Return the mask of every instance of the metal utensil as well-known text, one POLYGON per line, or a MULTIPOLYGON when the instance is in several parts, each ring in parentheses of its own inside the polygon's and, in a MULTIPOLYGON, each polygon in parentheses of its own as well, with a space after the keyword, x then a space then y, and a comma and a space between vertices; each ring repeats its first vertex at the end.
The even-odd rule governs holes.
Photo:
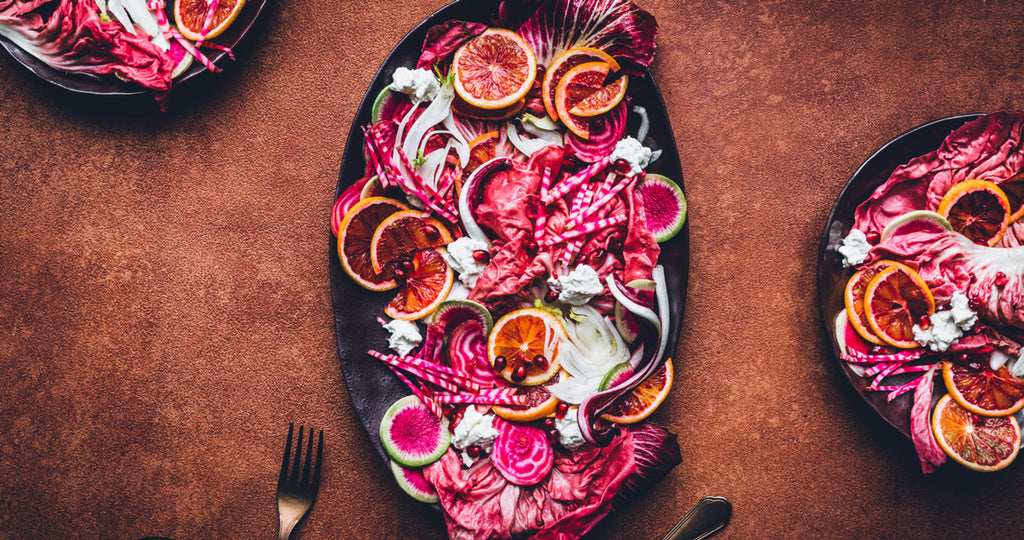
POLYGON ((714 496, 707 496, 702 499, 664 536, 662 540, 703 540, 723 529, 729 522, 732 511, 732 505, 726 498, 714 496))
POLYGON ((307 513, 315 501, 319 486, 323 451, 323 429, 319 433, 319 441, 314 459, 312 454, 313 446, 313 429, 309 428, 309 436, 305 456, 303 456, 303 428, 301 424, 298 434, 294 458, 291 458, 293 429, 294 425, 290 423, 276 494, 280 521, 279 540, 288 540, 293 529, 307 513), (292 465, 289 471, 290 460, 292 465))

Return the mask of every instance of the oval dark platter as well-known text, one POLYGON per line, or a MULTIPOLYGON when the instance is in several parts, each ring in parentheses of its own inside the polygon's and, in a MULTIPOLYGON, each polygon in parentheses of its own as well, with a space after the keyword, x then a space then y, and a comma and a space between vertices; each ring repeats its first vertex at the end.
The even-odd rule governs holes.
MULTIPOLYGON (((103 96, 136 96, 146 94, 149 90, 136 84, 125 82, 112 75, 101 76, 57 70, 28 53, 5 38, 0 37, 0 45, 18 62, 41 79, 66 90, 81 94, 103 96)), ((233 50, 250 34, 269 0, 248 0, 239 13, 236 19, 225 32, 212 41, 233 50)), ((198 62, 194 62, 185 72, 173 81, 172 88, 198 78, 209 76, 211 72, 198 62)), ((216 66, 223 67, 227 52, 204 47, 203 52, 216 66)), ((172 0, 167 7, 169 20, 173 21, 172 0)))
MULTIPOLYGON (((844 291, 853 269, 843 268, 841 255, 835 250, 852 227, 856 207, 867 199, 877 187, 884 183, 896 168, 917 157, 936 150, 950 133, 968 122, 982 116, 977 113, 944 118, 927 123, 912 129, 891 140, 876 151, 856 170, 843 189, 828 218, 819 247, 817 272, 819 307, 823 322, 832 343, 834 356, 854 388, 884 420, 908 437, 910 432, 910 409, 912 405, 912 393, 908 392, 889 403, 885 392, 868 391, 869 380, 858 375, 847 362, 841 360, 835 329, 836 315, 845 310, 844 291)), ((937 401, 945 391, 938 389, 932 401, 937 401)))
MULTIPOLYGON (((387 333, 376 320, 394 293, 375 293, 361 288, 345 274, 338 259, 336 239, 329 234, 329 262, 336 335, 340 361, 349 394, 357 414, 378 454, 388 461, 377 434, 383 413, 393 402, 410 392, 383 364, 367 356, 368 349, 387 351, 387 333)), ((499 1, 461 0, 440 9, 407 34, 388 56, 374 77, 355 115, 343 154, 335 197, 363 175, 365 166, 361 128, 369 123, 374 98, 390 82, 391 75, 398 66, 415 67, 427 29, 450 18, 489 24, 499 1)), ((661 157, 648 168, 648 172, 662 174, 675 180, 683 188, 679 157, 663 99, 650 74, 630 80, 630 93, 634 104, 647 108, 651 129, 644 142, 650 148, 663 150, 661 157)), ((688 224, 672 240, 662 244, 660 263, 665 267, 671 304, 671 321, 668 329, 672 352, 677 342, 683 313, 688 277, 688 224)), ((631 113, 627 132, 635 134, 641 120, 631 113)))

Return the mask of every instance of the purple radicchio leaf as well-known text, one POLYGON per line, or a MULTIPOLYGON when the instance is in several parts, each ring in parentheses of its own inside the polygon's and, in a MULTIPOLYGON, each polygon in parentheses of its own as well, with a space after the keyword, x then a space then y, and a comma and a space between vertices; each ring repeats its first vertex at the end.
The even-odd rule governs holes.
POLYGON ((925 474, 933 472, 946 461, 946 455, 935 439, 931 429, 930 414, 933 388, 932 379, 938 364, 934 364, 920 379, 915 389, 913 405, 911 409, 911 437, 921 463, 922 470, 925 474))
POLYGON ((614 506, 618 507, 635 498, 639 493, 665 478, 674 467, 681 463, 681 456, 676 435, 663 428, 647 422, 629 426, 628 430, 633 439, 636 471, 624 480, 613 502, 614 506))
POLYGON ((534 51, 538 64, 547 67, 562 53, 571 48, 585 46, 602 50, 618 60, 642 69, 648 68, 653 61, 656 44, 657 23, 652 15, 627 0, 551 0, 542 4, 537 11, 517 29, 517 33, 524 38, 534 51))
POLYGON ((483 24, 456 20, 450 20, 434 26, 429 29, 423 43, 421 55, 417 63, 417 68, 430 70, 436 68, 443 71, 458 48, 463 44, 486 30, 487 26, 483 24))

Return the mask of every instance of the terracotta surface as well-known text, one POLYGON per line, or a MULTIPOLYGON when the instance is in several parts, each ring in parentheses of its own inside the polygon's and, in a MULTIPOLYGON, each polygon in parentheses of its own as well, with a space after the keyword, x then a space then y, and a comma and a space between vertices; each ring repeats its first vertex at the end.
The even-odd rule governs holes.
MULTIPOLYGON (((337 360, 327 269, 329 213, 341 155, 353 114, 378 65, 404 34, 444 2, 355 1, 271 2, 261 33, 235 65, 209 83, 181 89, 166 116, 144 103, 132 107, 75 98, 36 79, 5 55, 0 60, 0 374, 0 538, 273 538, 278 525, 273 490, 288 421, 313 423, 326 429, 327 455, 320 498, 297 538, 444 538, 442 518, 401 494, 352 413, 337 360)), ((720 538, 1015 537, 1024 529, 1024 465, 997 474, 975 475, 951 466, 923 477, 909 442, 873 414, 848 387, 821 329, 815 290, 816 251, 826 216, 848 177, 877 147, 907 129, 943 116, 1021 107, 1024 4, 1012 2, 725 2, 640 0, 660 21, 659 49, 653 72, 664 92, 682 159, 691 219, 691 281, 677 362, 677 384, 655 419, 679 434, 684 463, 644 498, 602 523, 591 537, 657 539, 702 495, 724 495, 734 503, 734 520, 720 538)))

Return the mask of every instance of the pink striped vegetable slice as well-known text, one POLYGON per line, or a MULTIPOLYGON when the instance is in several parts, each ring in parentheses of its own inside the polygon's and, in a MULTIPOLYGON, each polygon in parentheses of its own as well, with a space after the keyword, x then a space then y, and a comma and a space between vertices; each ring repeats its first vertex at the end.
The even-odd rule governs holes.
POLYGON ((507 421, 496 417, 493 423, 499 434, 495 439, 490 461, 503 477, 511 483, 522 486, 531 486, 539 483, 547 476, 552 467, 554 459, 554 452, 544 431, 534 426, 507 421))

